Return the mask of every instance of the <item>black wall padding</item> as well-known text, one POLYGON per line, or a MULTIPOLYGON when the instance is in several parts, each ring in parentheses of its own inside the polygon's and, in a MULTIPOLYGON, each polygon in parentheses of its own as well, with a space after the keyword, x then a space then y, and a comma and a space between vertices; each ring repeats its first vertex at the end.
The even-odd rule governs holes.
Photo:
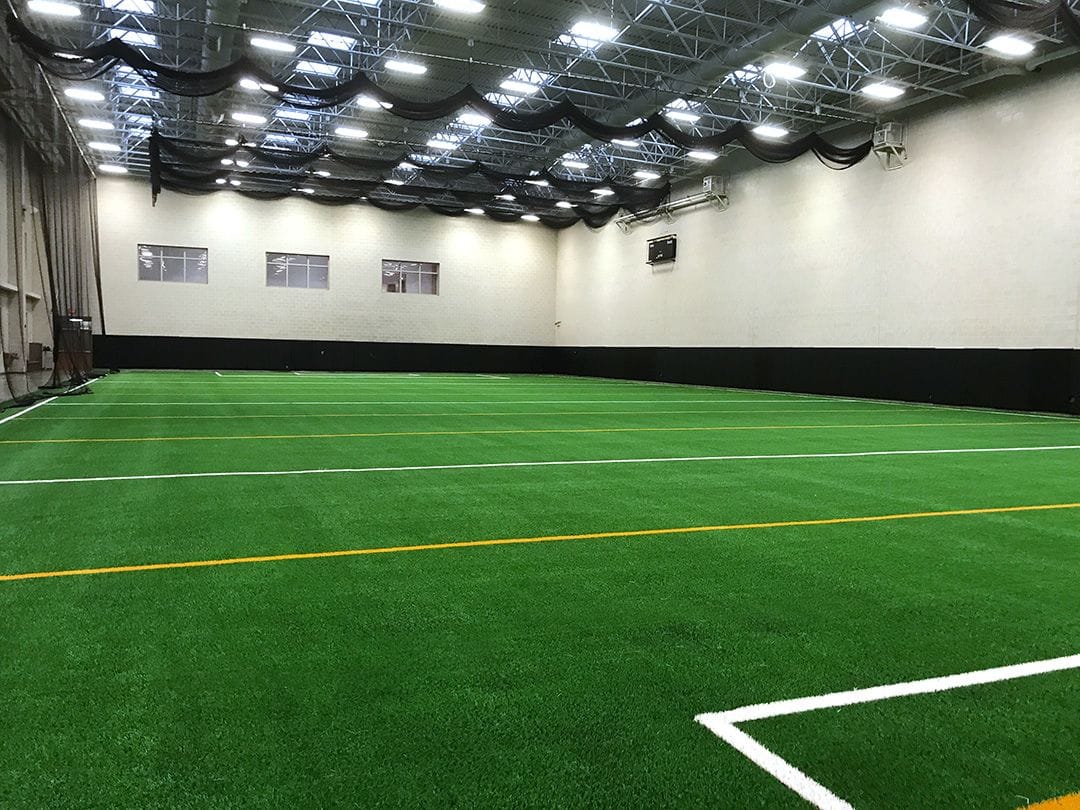
POLYGON ((595 348, 564 348, 559 367, 568 374, 708 385, 1008 409, 1080 413, 1080 351, 1049 349, 799 348, 595 348))
POLYGON ((96 335, 93 353, 98 366, 120 368, 352 371, 411 371, 496 373, 552 373, 984 407, 1080 414, 1080 350, 1054 349, 793 348, 647 348, 566 347, 380 343, 96 335))
POLYGON ((97 335, 94 344, 96 366, 107 368, 257 370, 454 372, 475 373, 555 373, 553 350, 549 347, 447 344, 269 340, 262 339, 97 335))

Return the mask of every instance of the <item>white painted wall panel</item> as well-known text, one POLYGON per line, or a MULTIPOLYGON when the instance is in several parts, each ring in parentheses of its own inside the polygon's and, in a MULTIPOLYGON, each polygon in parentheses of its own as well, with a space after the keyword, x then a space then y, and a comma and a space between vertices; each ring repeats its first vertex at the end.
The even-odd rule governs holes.
POLYGON ((699 209, 625 235, 611 226, 597 233, 580 226, 560 234, 557 297, 559 345, 754 346, 1075 347, 1080 347, 1080 178, 1080 77, 1072 74, 915 121, 909 128, 910 165, 886 174, 872 158, 843 173, 827 170, 810 155, 785 166, 763 166, 733 178, 730 211, 699 209), (679 235, 679 260, 673 271, 652 271, 645 263, 645 239, 667 233, 679 235))
POLYGON ((387 213, 366 206, 326 207, 301 199, 273 202, 254 201, 228 191, 198 198, 164 191, 156 207, 150 207, 148 182, 106 178, 99 181, 103 293, 107 330, 114 334, 528 345, 551 344, 554 314, 556 239, 554 232, 532 223, 506 225, 471 217, 453 219, 425 212, 387 213), (139 242, 209 248, 209 285, 137 281, 136 247, 139 242), (330 290, 268 288, 265 283, 266 251, 325 254, 330 256, 330 290), (383 294, 380 277, 382 258, 440 262, 439 296, 383 294))

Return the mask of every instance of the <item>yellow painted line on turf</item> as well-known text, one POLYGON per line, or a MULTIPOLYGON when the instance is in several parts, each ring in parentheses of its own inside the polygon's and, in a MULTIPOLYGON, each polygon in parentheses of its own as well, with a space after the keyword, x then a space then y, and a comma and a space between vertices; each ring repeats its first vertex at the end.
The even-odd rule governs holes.
POLYGON ((1080 793, 1074 793, 1068 795, 1026 806, 1017 810, 1080 810, 1080 793))
POLYGON ((270 555, 218 559, 34 572, 0 575, 0 582, 80 576, 265 563, 428 551, 571 541, 769 529, 841 525, 931 518, 1080 509, 1080 502, 1068 503, 995 507, 834 518, 748 523, 585 533, 451 542, 270 555))
POLYGON ((93 437, 77 438, 0 440, 0 445, 65 444, 76 443, 111 443, 284 440, 358 438, 421 437, 483 435, 575 434, 666 432, 787 431, 855 429, 1017 426, 1015 421, 964 423, 960 422, 822 425, 711 426, 699 427, 565 428, 460 430, 291 434, 277 434, 206 436, 112 437, 105 438, 93 437))

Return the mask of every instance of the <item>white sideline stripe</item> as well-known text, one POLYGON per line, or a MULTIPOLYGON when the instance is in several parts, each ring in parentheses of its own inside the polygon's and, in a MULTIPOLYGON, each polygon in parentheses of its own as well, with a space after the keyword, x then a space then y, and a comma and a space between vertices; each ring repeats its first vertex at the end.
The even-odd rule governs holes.
POLYGON ((53 401, 58 398, 56 395, 37 402, 12 415, 6 417, 0 420, 0 425, 2 425, 53 401))
POLYGON ((855 810, 852 806, 778 755, 768 749, 748 734, 729 724, 698 719, 707 728, 757 765, 812 805, 823 810, 855 810))
MULTIPOLYGON (((28 413, 38 408, 48 404, 58 399, 61 395, 55 395, 35 403, 18 412, 0 420, 0 426, 28 413)), ((72 391, 80 389, 94 381, 92 380, 72 387, 67 391, 72 391)))
POLYGON ((723 712, 700 714, 694 720, 707 728, 768 773, 809 802, 822 810, 851 810, 851 806, 826 788, 737 728, 734 724, 831 708, 836 708, 916 695, 935 693, 1080 668, 1080 654, 920 680, 747 706, 723 712))
POLYGON ((781 460, 931 455, 1031 452, 1080 450, 1080 445, 991 448, 933 449, 789 454, 723 455, 712 456, 534 461, 436 465, 395 466, 254 471, 230 471, 37 479, 0 480, 0 486, 33 485, 96 482, 242 477, 263 477, 432 471, 606 465, 674 463, 718 461, 781 460))
POLYGON ((218 377, 224 377, 225 375, 218 371, 215 371, 214 374, 218 377))

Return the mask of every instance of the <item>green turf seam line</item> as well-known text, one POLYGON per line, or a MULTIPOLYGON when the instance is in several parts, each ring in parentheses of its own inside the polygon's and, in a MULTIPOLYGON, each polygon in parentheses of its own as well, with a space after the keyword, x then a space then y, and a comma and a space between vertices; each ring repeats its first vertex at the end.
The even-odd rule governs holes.
POLYGON ((0 445, 26 445, 49 444, 169 442, 246 441, 364 438, 425 437, 491 435, 591 434, 723 432, 791 431, 918 428, 1016 426, 1016 421, 1002 422, 955 422, 821 425, 762 425, 674 427, 555 428, 369 432, 200 436, 102 437, 82 437, 55 439, 24 439, 0 440, 0 445))
POLYGON ((650 529, 478 540, 385 547, 375 547, 330 551, 295 553, 190 561, 142 564, 35 572, 0 575, 1 582, 209 567, 401 553, 603 539, 695 534, 701 533, 858 524, 917 519, 1035 512, 1080 509, 1080 502, 1067 503, 975 508, 864 516, 650 529))

